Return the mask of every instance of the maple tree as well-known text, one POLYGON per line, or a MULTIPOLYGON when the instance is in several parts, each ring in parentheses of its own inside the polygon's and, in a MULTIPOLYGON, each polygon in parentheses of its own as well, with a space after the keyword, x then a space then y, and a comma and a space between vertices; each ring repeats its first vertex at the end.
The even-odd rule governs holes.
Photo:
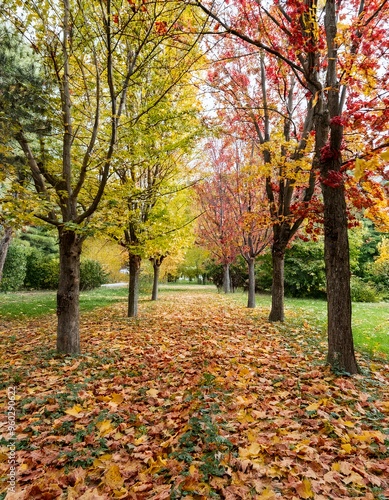
POLYGON ((273 229, 272 248, 273 277, 272 282, 272 305, 269 317, 270 321, 284 321, 284 261, 286 248, 313 209, 312 197, 315 191, 315 179, 310 152, 313 138, 309 135, 313 126, 313 114, 306 109, 309 102, 301 91, 296 90, 295 79, 290 77, 285 65, 280 65, 275 69, 265 55, 252 50, 227 38, 212 51, 212 58, 217 60, 208 73, 208 83, 212 97, 217 109, 216 123, 225 135, 230 136, 232 131, 252 148, 252 163, 255 164, 256 179, 259 192, 266 192, 268 217, 273 229))
POLYGON ((270 243, 270 223, 267 214, 266 197, 264 189, 261 193, 260 185, 261 177, 253 161, 253 146, 248 148, 246 142, 234 137, 231 129, 231 136, 220 141, 217 152, 215 143, 210 142, 211 156, 215 164, 214 168, 215 174, 208 182, 198 188, 201 205, 205 211, 204 217, 206 221, 200 229, 200 235, 206 246, 211 249, 215 248, 214 253, 220 252, 218 258, 221 263, 225 254, 221 245, 227 228, 230 228, 229 239, 227 244, 231 245, 231 254, 234 255, 239 251, 248 266, 248 307, 255 308, 255 261, 257 256, 261 254, 270 243), (224 200, 224 206, 218 207, 218 218, 215 217, 215 204, 220 204, 222 196, 224 200), (220 187, 216 188, 210 185, 223 183, 225 191, 222 195, 220 187), (220 199, 215 203, 215 198, 220 199), (208 228, 207 232, 202 228, 208 228))
POLYGON ((198 228, 199 242, 206 247, 217 262, 223 265, 223 291, 228 294, 231 290, 229 269, 239 252, 238 242, 239 238, 239 231, 233 216, 233 197, 229 188, 229 173, 231 165, 231 158, 229 152, 224 147, 224 141, 214 139, 207 144, 208 159, 207 164, 208 176, 200 183, 196 187, 199 203, 203 214, 200 219, 198 228))
POLYGON ((192 244, 194 239, 193 230, 193 225, 195 218, 191 204, 187 202, 192 196, 191 188, 183 186, 175 192, 171 192, 168 197, 163 198, 164 203, 160 204, 159 210, 153 222, 154 228, 152 232, 154 236, 146 242, 146 254, 153 267, 153 286, 151 296, 151 300, 158 300, 158 290, 161 266, 165 259, 169 258, 171 260, 178 256, 192 244))
MULTIPOLYGON (((364 121, 363 131, 364 157, 375 156, 375 174, 387 175, 384 170, 385 158, 377 158, 377 151, 388 146, 387 135, 387 68, 385 55, 388 47, 388 35, 385 25, 388 13, 385 2, 351 2, 339 5, 333 0, 329 0, 319 5, 313 0, 295 1, 284 4, 276 2, 265 5, 257 1, 243 0, 234 3, 234 7, 216 2, 202 2, 197 0, 188 2, 204 11, 213 22, 214 31, 224 37, 232 36, 266 54, 270 62, 274 61, 274 67, 285 64, 308 95, 309 103, 306 110, 312 115, 315 138, 313 168, 318 173, 323 197, 323 216, 328 308, 328 361, 333 368, 356 374, 358 368, 355 358, 351 326, 350 274, 348 240, 347 236, 348 220, 346 194, 349 189, 349 173, 360 153, 354 149, 355 143, 351 134, 357 120, 364 121)), ((367 170, 362 174, 367 190, 372 190, 371 183, 374 172, 367 170)), ((364 185, 353 193, 363 191, 364 185)), ((382 193, 376 185, 375 192, 382 193)))
POLYGON ((191 149, 199 131, 199 122, 197 116, 199 107, 193 90, 189 85, 191 76, 190 69, 201 55, 193 49, 193 57, 178 66, 178 75, 171 71, 171 56, 180 59, 183 55, 172 53, 169 47, 155 59, 155 65, 148 73, 148 85, 141 88, 138 93, 133 95, 131 105, 138 119, 131 124, 131 129, 124 128, 120 131, 127 144, 121 152, 121 161, 114 165, 114 175, 106 191, 105 209, 108 233, 128 251, 129 287, 128 310, 129 317, 137 317, 139 290, 139 280, 142 259, 146 258, 154 260, 154 288, 153 297, 157 296, 157 282, 160 265, 167 255, 179 250, 185 242, 188 225, 193 218, 187 208, 190 206, 190 195, 187 189, 191 183, 189 170, 186 166, 191 160, 191 149), (174 77, 179 84, 161 98, 161 85, 164 80, 170 81, 174 77), (153 101, 157 103, 145 114, 143 109, 153 101))

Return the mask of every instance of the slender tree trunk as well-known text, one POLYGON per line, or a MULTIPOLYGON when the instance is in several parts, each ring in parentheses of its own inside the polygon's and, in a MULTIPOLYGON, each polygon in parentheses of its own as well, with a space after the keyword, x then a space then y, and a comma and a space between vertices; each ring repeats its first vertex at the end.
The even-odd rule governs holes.
POLYGON ((251 258, 246 261, 248 265, 248 303, 247 307, 250 308, 255 308, 256 306, 255 289, 255 259, 251 258))
POLYGON ((11 242, 12 236, 12 229, 9 227, 5 227, 4 231, 4 235, 0 241, 0 283, 1 283, 3 272, 3 270, 9 247, 11 242))
POLYGON ((284 322, 284 260, 285 250, 276 245, 273 244, 272 249, 272 300, 271 311, 268 320, 273 322, 277 321, 284 322))
POLYGON ((230 293, 231 291, 230 271, 230 264, 224 264, 223 267, 223 289, 224 293, 230 293))
POLYGON ((158 298, 158 289, 159 279, 160 269, 161 263, 155 260, 153 262, 153 285, 151 301, 156 301, 158 298))
POLYGON ((57 314, 58 318, 57 335, 57 350, 59 353, 76 355, 80 353, 79 314, 80 267, 80 259, 82 247, 82 238, 76 232, 59 228, 60 273, 59 280, 59 285, 57 295, 57 314))
POLYGON ((324 204, 325 261, 326 267, 328 323, 328 353, 327 360, 333 369, 355 374, 359 371, 355 356, 351 323, 352 308, 351 303, 349 249, 345 195, 343 187, 330 187, 322 184, 324 204))
POLYGON ((129 284, 128 307, 128 317, 136 317, 138 313, 139 285, 139 280, 141 260, 141 256, 129 254, 129 284))

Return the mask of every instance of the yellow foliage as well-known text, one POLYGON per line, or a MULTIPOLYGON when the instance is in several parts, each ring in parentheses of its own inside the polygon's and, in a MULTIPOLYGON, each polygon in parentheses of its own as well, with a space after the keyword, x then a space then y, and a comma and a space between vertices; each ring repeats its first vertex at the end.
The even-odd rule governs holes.
POLYGON ((389 238, 383 238, 381 242, 378 246, 379 255, 375 261, 375 264, 380 265, 385 263, 389 261, 389 238))
POLYGON ((89 238, 84 244, 82 257, 96 260, 101 263, 105 271, 109 273, 109 278, 113 281, 123 281, 123 276, 120 272, 120 269, 126 264, 126 253, 124 249, 114 242, 100 238, 89 238))

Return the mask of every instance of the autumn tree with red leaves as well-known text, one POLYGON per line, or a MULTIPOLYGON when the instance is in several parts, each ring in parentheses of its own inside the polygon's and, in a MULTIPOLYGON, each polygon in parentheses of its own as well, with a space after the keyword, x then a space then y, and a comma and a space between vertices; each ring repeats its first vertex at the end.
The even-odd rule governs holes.
POLYGON ((271 223, 268 213, 268 204, 265 191, 265 184, 262 180, 260 165, 254 163, 254 146, 234 138, 229 146, 232 151, 232 167, 228 179, 233 219, 239 232, 238 240, 239 250, 247 265, 248 271, 248 299, 247 308, 255 308, 255 290, 256 286, 255 271, 255 260, 269 246, 272 237, 271 230, 271 223))
MULTIPOLYGON (((375 156, 380 149, 389 146, 388 115, 389 109, 387 53, 389 49, 389 35, 387 27, 389 9, 386 0, 365 2, 355 0, 342 4, 333 0, 328 0, 321 6, 314 0, 296 0, 289 2, 272 2, 264 4, 254 0, 237 0, 231 8, 228 2, 203 2, 196 0, 189 3, 203 10, 214 24, 214 30, 224 37, 231 36, 267 54, 270 64, 286 64, 298 83, 307 93, 309 100, 307 110, 312 116, 315 139, 313 166, 319 177, 324 205, 323 216, 328 308, 328 363, 335 369, 353 374, 359 372, 354 352, 351 319, 350 274, 348 234, 348 216, 346 198, 350 173, 356 158, 361 156, 361 150, 356 148, 355 121, 359 119, 367 124, 364 137, 359 136, 363 145, 363 158, 375 156)), ((376 176, 384 172, 383 162, 377 161, 376 176)), ((364 171, 363 178, 368 177, 370 173, 364 171)))
POLYGON ((199 221, 198 232, 199 243, 203 245, 208 249, 215 260, 223 266, 223 291, 228 294, 231 290, 229 267, 235 260, 239 252, 238 242, 239 238, 239 231, 234 220, 233 209, 233 199, 231 195, 229 183, 230 156, 222 141, 213 140, 206 146, 209 162, 207 166, 208 176, 200 183, 196 187, 199 203, 203 213, 199 221))
POLYGON ((197 187, 200 204, 204 212, 200 227, 200 240, 214 255, 217 261, 223 264, 224 273, 223 286, 224 290, 228 291, 228 276, 229 264, 234 261, 239 252, 247 263, 248 271, 248 308, 255 308, 255 261, 258 255, 263 252, 270 242, 271 238, 270 223, 267 214, 267 205, 264 182, 262 192, 258 187, 260 180, 260 175, 256 174, 256 168, 253 164, 253 146, 249 149, 246 143, 233 136, 210 142, 207 148, 211 159, 212 172, 209 178, 197 187))
POLYGON ((217 118, 213 120, 225 135, 237 134, 241 140, 253 146, 253 164, 260 166, 257 170, 257 190, 266 192, 268 217, 271 222, 273 234, 272 249, 273 276, 272 283, 272 304, 269 319, 273 321, 284 321, 284 259, 287 246, 303 223, 308 214, 316 212, 311 209, 317 204, 317 198, 311 203, 315 191, 316 175, 312 167, 312 143, 313 113, 309 109, 310 101, 296 84, 296 79, 288 74, 288 67, 284 64, 272 65, 266 55, 230 38, 227 38, 212 51, 212 57, 217 59, 208 74, 208 84, 217 112, 217 118))

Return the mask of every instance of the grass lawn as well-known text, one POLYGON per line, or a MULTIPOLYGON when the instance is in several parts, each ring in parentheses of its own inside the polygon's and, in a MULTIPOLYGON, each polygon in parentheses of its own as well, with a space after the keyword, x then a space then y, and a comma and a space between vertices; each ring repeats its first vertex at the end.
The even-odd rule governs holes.
MULTIPOLYGON (((353 303, 352 309, 353 315, 352 320, 354 341, 357 349, 362 350, 373 356, 383 354, 389 358, 389 303, 385 302, 377 303, 353 303)), ((285 298, 286 324, 302 326, 305 323, 316 328, 325 335, 326 331, 327 317, 327 305, 324 300, 312 299, 285 298)), ((268 295, 257 295, 257 306, 261 312, 261 318, 265 320, 269 313, 271 304, 271 297, 268 295)), ((240 292, 231 295, 239 304, 247 304, 247 295, 240 292)))
MULTIPOLYGON (((26 292, 0 293, 0 317, 11 319, 32 318, 47 314, 53 314, 56 310, 56 292, 52 291, 37 291, 35 292, 26 292)), ((99 307, 107 306, 115 302, 126 300, 128 291, 126 287, 120 288, 109 288, 104 287, 86 292, 81 292, 80 297, 80 308, 81 312, 89 311, 99 307)))

